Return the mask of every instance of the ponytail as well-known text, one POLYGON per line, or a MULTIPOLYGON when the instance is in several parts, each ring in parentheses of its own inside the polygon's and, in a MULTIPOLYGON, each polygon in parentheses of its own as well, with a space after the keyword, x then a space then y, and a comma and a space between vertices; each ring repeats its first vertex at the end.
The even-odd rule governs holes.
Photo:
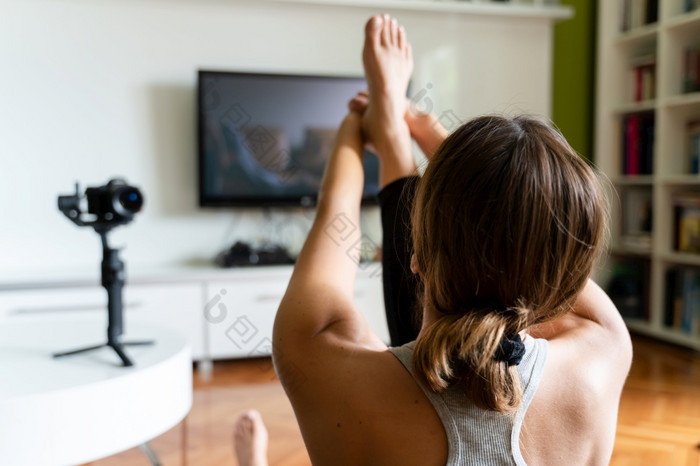
POLYGON ((522 402, 522 391, 516 367, 525 352, 516 329, 521 326, 527 315, 527 310, 511 309, 504 312, 488 309, 466 311, 461 314, 444 314, 424 330, 416 344, 412 360, 413 371, 419 381, 433 391, 439 393, 455 384, 461 387, 470 399, 480 408, 501 412, 515 412, 522 402))

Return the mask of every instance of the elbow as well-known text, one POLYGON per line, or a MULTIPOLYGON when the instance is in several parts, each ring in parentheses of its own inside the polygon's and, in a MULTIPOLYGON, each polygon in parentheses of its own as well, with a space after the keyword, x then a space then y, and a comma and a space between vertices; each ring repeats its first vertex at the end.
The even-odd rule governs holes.
POLYGON ((294 358, 294 353, 285 346, 283 340, 273 336, 272 359, 275 371, 278 378, 288 397, 292 399, 294 395, 299 393, 301 388, 305 385, 308 378, 294 358))
POLYGON ((612 337, 616 343, 618 358, 619 356, 620 366, 625 372, 626 375, 630 370, 633 358, 633 346, 631 336, 628 328, 626 324, 615 307, 615 312, 617 312, 617 318, 611 328, 612 337))
POLYGON ((622 355, 621 356, 627 373, 629 373, 633 359, 633 345, 629 331, 625 326, 624 332, 620 337, 622 349, 621 350, 622 355))

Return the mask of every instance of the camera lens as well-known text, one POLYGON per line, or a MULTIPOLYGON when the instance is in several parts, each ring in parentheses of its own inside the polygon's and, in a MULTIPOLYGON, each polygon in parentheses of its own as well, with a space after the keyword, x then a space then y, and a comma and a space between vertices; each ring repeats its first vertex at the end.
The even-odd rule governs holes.
POLYGON ((132 214, 138 212, 141 208, 143 204, 143 197, 138 189, 131 187, 127 187, 118 190, 116 194, 116 199, 119 206, 119 213, 125 213, 132 214))

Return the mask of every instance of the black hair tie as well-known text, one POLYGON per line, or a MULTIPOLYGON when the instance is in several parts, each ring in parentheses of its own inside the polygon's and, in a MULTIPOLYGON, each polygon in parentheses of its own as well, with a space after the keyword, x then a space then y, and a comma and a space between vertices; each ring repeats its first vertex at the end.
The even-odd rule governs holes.
POLYGON ((525 347, 519 334, 515 334, 514 336, 504 336, 501 340, 495 352, 494 357, 496 360, 506 362, 510 366, 515 366, 519 365, 526 352, 525 347))

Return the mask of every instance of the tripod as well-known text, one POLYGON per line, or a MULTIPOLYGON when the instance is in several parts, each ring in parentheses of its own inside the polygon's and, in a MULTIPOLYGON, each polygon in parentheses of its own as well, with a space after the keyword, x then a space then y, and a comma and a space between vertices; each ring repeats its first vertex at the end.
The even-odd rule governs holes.
POLYGON ((123 330, 122 291, 125 281, 124 263, 119 257, 119 250, 108 247, 107 235, 113 225, 106 225, 94 224, 94 229, 101 236, 103 255, 101 266, 101 285, 106 289, 108 297, 108 317, 107 342, 103 344, 54 354, 54 358, 64 357, 98 349, 107 346, 111 347, 117 354, 121 360, 124 367, 133 366, 132 362, 124 351, 124 346, 140 346, 154 344, 150 341, 122 342, 121 337, 123 330))

